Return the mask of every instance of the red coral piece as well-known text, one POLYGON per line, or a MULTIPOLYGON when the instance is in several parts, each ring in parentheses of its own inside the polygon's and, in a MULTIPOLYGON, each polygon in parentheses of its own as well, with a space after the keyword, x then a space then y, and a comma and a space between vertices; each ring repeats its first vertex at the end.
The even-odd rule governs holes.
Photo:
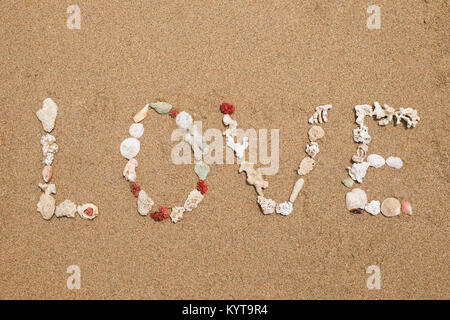
POLYGON ((221 104, 220 109, 223 114, 231 114, 235 111, 235 107, 231 104, 225 102, 221 104))
POLYGON ((170 117, 175 118, 178 114, 180 111, 175 109, 171 109, 168 113, 170 117))
POLYGON ((90 207, 88 207, 84 212, 86 215, 91 216, 92 216, 93 212, 93 209, 90 207))
POLYGON ((140 190, 141 192, 141 188, 136 182, 132 182, 131 184, 130 182, 130 187, 131 191, 134 195, 134 196, 138 197, 140 190))
POLYGON ((196 188, 202 195, 206 193, 208 189, 208 188, 204 180, 199 180, 197 184, 197 188, 196 188))
POLYGON ((150 216, 156 221, 161 221, 165 219, 169 218, 170 215, 169 214, 168 210, 162 206, 160 206, 158 211, 150 213, 150 216))

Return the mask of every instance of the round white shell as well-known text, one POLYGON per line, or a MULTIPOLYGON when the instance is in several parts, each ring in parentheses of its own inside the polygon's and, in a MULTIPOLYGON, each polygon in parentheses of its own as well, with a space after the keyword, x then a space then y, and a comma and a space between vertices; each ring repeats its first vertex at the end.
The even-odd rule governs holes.
POLYGON ((381 156, 377 154, 371 154, 367 157, 366 161, 370 163, 368 164, 372 167, 378 168, 382 167, 385 163, 385 159, 381 156))
POLYGON ((120 147, 120 151, 121 155, 127 159, 129 159, 133 158, 139 153, 140 149, 140 141, 135 138, 127 138, 121 143, 120 147))
POLYGON ((403 161, 398 157, 390 157, 386 159, 386 164, 390 167, 392 167, 398 169, 402 168, 403 164, 403 161))
POLYGON ((132 137, 139 138, 143 135, 144 131, 144 127, 143 124, 139 123, 135 123, 131 125, 129 129, 129 133, 132 137))
POLYGON ((176 117, 176 123, 180 128, 187 129, 193 124, 193 120, 190 114, 186 112, 182 111, 176 117))

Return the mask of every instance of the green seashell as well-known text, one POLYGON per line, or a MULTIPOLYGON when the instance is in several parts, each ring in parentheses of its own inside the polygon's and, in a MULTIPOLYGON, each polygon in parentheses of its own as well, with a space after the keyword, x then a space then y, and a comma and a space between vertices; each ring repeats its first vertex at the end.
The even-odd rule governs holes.
POLYGON ((201 180, 205 180, 209 173, 210 169, 210 168, 207 164, 202 161, 195 165, 194 170, 197 175, 201 180))
POLYGON ((351 188, 352 187, 354 182, 353 179, 349 178, 347 178, 342 181, 342 182, 347 188, 351 188))
POLYGON ((162 114, 166 114, 172 109, 172 105, 168 104, 170 103, 162 102, 157 102, 155 103, 151 103, 151 106, 157 113, 162 114))

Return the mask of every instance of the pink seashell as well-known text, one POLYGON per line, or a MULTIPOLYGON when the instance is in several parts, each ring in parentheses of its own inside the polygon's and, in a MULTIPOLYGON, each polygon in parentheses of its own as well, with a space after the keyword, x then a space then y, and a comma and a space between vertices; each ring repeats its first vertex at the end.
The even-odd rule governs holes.
POLYGON ((401 206, 401 210, 403 214, 412 215, 412 207, 410 202, 406 201, 404 201, 401 206))
POLYGON ((51 180, 52 174, 52 170, 53 172, 52 166, 45 166, 42 171, 42 175, 45 182, 47 183, 51 180))

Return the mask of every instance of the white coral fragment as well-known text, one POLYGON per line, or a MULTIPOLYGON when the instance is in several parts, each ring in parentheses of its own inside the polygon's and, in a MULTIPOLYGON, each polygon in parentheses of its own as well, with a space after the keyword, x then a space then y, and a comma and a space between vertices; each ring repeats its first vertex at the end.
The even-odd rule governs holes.
POLYGON ((48 98, 43 101, 43 107, 36 112, 36 115, 41 122, 45 131, 50 133, 53 129, 54 128, 57 114, 58 108, 56 104, 51 98, 48 98))
POLYGON ((396 122, 397 126, 403 119, 406 122, 407 128, 415 128, 418 123, 420 119, 417 110, 410 108, 400 108, 400 110, 396 112, 395 112, 394 116, 396 117, 396 122))
POLYGON ((303 187, 304 183, 304 179, 301 178, 297 180, 294 186, 289 199, 289 202, 294 203, 297 198, 299 193, 303 187))
POLYGON ((54 184, 43 184, 39 184, 40 189, 45 193, 40 196, 40 199, 37 205, 37 211, 41 213, 42 217, 46 220, 50 220, 53 215, 55 211, 55 206, 56 202, 55 199, 50 195, 52 194, 56 194, 56 188, 54 184))
POLYGON ((265 214, 266 215, 274 213, 276 208, 277 204, 274 200, 266 198, 262 196, 258 196, 257 198, 257 202, 261 209, 264 215, 265 214))
POLYGON ((77 207, 75 203, 69 200, 66 200, 62 202, 56 207, 55 216, 59 218, 60 217, 65 217, 74 218, 77 211, 77 207))
POLYGON ((138 166, 138 162, 136 159, 132 158, 127 163, 123 171, 123 175, 127 181, 131 182, 135 182, 136 180, 136 172, 135 168, 138 166))
POLYGON ((368 163, 370 162, 363 162, 361 163, 353 163, 352 167, 348 167, 349 176, 354 180, 358 182, 358 183, 362 183, 365 176, 367 172, 367 170, 370 164, 368 163))
POLYGON ((276 212, 282 215, 286 216, 290 214, 292 212, 293 208, 293 204, 290 202, 282 202, 284 203, 279 203, 276 207, 276 212))
POLYGON ((312 158, 313 158, 318 154, 320 150, 319 149, 319 145, 315 142, 310 142, 306 147, 306 153, 312 158))
POLYGON ((149 213, 152 208, 154 204, 153 200, 150 198, 144 190, 140 190, 140 191, 137 198, 137 203, 138 213, 143 216, 145 216, 149 213))
POLYGON ((356 105, 354 108, 356 114, 356 118, 355 122, 360 126, 363 126, 364 124, 364 118, 367 116, 371 116, 372 114, 372 106, 368 105, 356 105))
POLYGON ((173 223, 177 223, 179 221, 183 218, 183 213, 184 213, 186 209, 183 207, 175 207, 171 209, 170 217, 173 223))
POLYGON ((260 170, 260 168, 254 169, 254 164, 243 161, 241 164, 238 172, 240 173, 245 172, 247 177, 247 183, 254 186, 256 190, 258 195, 263 196, 264 196, 263 193, 262 189, 267 188, 269 184, 268 182, 263 179, 263 176, 260 170))
POLYGON ((235 152, 236 157, 240 159, 243 158, 245 151, 249 145, 247 136, 243 136, 242 143, 234 142, 237 134, 237 121, 233 120, 229 114, 225 114, 223 118, 223 122, 227 129, 222 133, 226 138, 226 145, 235 152))
POLYGON ((57 144, 56 143, 56 139, 53 135, 49 134, 45 134, 47 135, 42 136, 40 142, 42 146, 42 151, 45 158, 44 157, 44 162, 48 167, 52 164, 54 159, 54 155, 58 152, 59 148, 57 144))
POLYGON ((358 128, 353 129, 354 141, 358 143, 370 144, 369 143, 371 142, 371 137, 368 132, 368 127, 363 125, 358 128))
POLYGON ((196 189, 193 189, 189 194, 185 202, 183 208, 184 206, 185 210, 189 212, 195 209, 198 205, 203 199, 204 196, 196 189))
POLYGON ((319 123, 324 123, 328 122, 327 116, 328 112, 332 107, 332 105, 322 105, 324 106, 320 106, 316 107, 315 111, 308 121, 310 124, 319 123))

